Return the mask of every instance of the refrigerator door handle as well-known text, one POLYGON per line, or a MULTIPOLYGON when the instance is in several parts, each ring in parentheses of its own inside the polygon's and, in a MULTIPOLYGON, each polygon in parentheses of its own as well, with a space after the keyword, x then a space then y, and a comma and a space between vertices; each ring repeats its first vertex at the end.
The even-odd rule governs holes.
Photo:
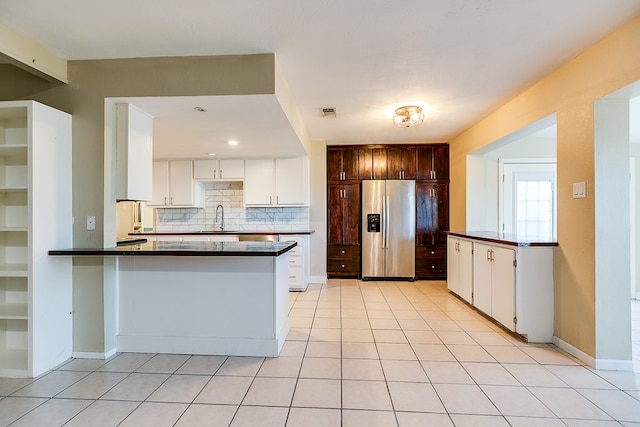
POLYGON ((388 249, 388 243, 389 221, 389 196, 384 196, 383 201, 383 249, 388 249))

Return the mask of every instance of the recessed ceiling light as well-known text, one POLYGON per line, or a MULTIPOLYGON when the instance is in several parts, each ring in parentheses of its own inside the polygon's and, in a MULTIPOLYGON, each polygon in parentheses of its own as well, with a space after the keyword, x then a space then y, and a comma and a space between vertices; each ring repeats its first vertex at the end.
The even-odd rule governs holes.
POLYGON ((211 156, 215 156, 217 154, 215 153, 209 152, 211 153, 207 153, 207 155, 211 156))
POLYGON ((238 141, 233 140, 229 140, 228 143, 230 145, 238 145, 238 141))
POLYGON ((195 110, 199 112, 204 112, 208 111, 204 108, 199 106, 195 106, 197 107, 194 107, 194 111, 195 110))

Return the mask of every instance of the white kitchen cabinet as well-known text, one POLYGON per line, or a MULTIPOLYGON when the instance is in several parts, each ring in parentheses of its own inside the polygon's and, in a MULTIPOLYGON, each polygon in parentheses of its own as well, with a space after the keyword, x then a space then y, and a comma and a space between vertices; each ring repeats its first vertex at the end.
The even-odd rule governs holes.
POLYGON ((157 161, 153 162, 153 197, 148 206, 164 208, 173 208, 204 207, 204 183, 193 180, 193 163, 189 160, 182 160, 178 161, 157 161))
POLYGON ((153 116, 130 104, 119 102, 116 106, 116 149, 117 189, 116 200, 133 200, 150 201, 152 196, 152 160, 153 138, 153 116))
POLYGON ((55 248, 68 248, 72 246, 71 151, 71 115, 33 101, 0 102, 0 377, 36 377, 71 357, 72 343, 72 273, 71 259, 48 257, 48 250, 55 248))
POLYGON ((308 197, 308 157, 300 157, 289 159, 275 159, 275 188, 276 204, 283 206, 306 206, 309 204, 308 197))
POLYGON ((308 188, 309 184, 308 171, 308 157, 289 159, 263 160, 245 160, 245 175, 244 188, 245 206, 308 206, 308 188))
POLYGON ((495 245, 489 245, 481 243, 474 243, 474 266, 473 270, 474 280, 474 295, 473 304, 477 308, 493 318, 501 324, 511 330, 515 330, 515 294, 516 290, 515 271, 515 250, 495 245))
POLYGON ((275 204, 274 195, 275 184, 274 179, 274 161, 271 159, 267 160, 245 160, 245 176, 243 192, 245 206, 272 206, 275 204))
MULTIPOLYGON (((505 239, 503 234, 499 233, 480 232, 456 233, 451 232, 448 241, 450 251, 455 240, 467 240, 473 244, 472 262, 458 261, 458 272, 450 271, 448 280, 455 282, 448 285, 454 293, 458 288, 456 282, 465 274, 472 278, 473 288, 472 304, 479 310, 491 317, 510 330, 524 337, 530 342, 552 342, 554 323, 553 270, 553 253, 556 242, 535 242, 514 240, 518 236, 510 236, 513 240, 505 239)), ((450 260, 454 260, 448 267, 453 269, 455 261, 453 254, 449 251, 450 260)))
POLYGON ((279 235, 279 241, 296 241, 298 245, 289 251, 289 289, 292 291, 305 291, 309 282, 309 273, 310 267, 309 262, 310 258, 309 237, 308 235, 287 235, 279 235))
POLYGON ((459 296, 467 302, 472 303, 473 284, 473 243, 469 240, 448 236, 447 243, 447 285, 449 290, 459 296))
POLYGON ((194 168, 193 172, 195 180, 212 181, 232 181, 244 179, 245 167, 244 160, 239 160, 224 159, 220 160, 194 160, 193 163, 194 168))

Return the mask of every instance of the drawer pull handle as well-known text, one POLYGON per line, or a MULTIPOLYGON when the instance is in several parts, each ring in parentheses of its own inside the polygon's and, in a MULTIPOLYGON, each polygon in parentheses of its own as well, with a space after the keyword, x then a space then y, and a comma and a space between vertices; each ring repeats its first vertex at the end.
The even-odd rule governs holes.
POLYGON ((433 265, 430 267, 433 269, 435 269, 435 266, 433 265))
POLYGON ((431 254, 434 255, 435 255, 435 251, 431 251, 431 254))
POLYGON ((345 268, 345 265, 343 264, 342 263, 341 268, 345 268))
POLYGON ((344 254, 347 252, 344 250, 342 250, 341 253, 344 254))

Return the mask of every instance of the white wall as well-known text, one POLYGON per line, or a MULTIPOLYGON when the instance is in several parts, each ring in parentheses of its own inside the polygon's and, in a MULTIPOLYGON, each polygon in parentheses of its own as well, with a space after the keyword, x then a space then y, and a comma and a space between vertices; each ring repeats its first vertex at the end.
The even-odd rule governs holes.
POLYGON ((484 147, 480 151, 467 156, 467 205, 466 226, 467 230, 482 231, 499 231, 499 160, 514 158, 523 159, 528 158, 551 159, 556 157, 556 137, 521 136, 517 138, 506 138, 484 147))
POLYGON ((640 262, 636 261, 640 253, 640 143, 632 143, 630 146, 630 151, 631 161, 635 166, 635 183, 631 187, 635 192, 629 196, 631 196, 630 204, 633 200, 635 203, 635 215, 630 218, 634 223, 635 227, 631 227, 634 232, 635 239, 632 239, 635 247, 635 254, 632 253, 631 261, 633 261, 631 265, 636 274, 631 276, 635 281, 635 295, 631 295, 640 300, 640 262))

